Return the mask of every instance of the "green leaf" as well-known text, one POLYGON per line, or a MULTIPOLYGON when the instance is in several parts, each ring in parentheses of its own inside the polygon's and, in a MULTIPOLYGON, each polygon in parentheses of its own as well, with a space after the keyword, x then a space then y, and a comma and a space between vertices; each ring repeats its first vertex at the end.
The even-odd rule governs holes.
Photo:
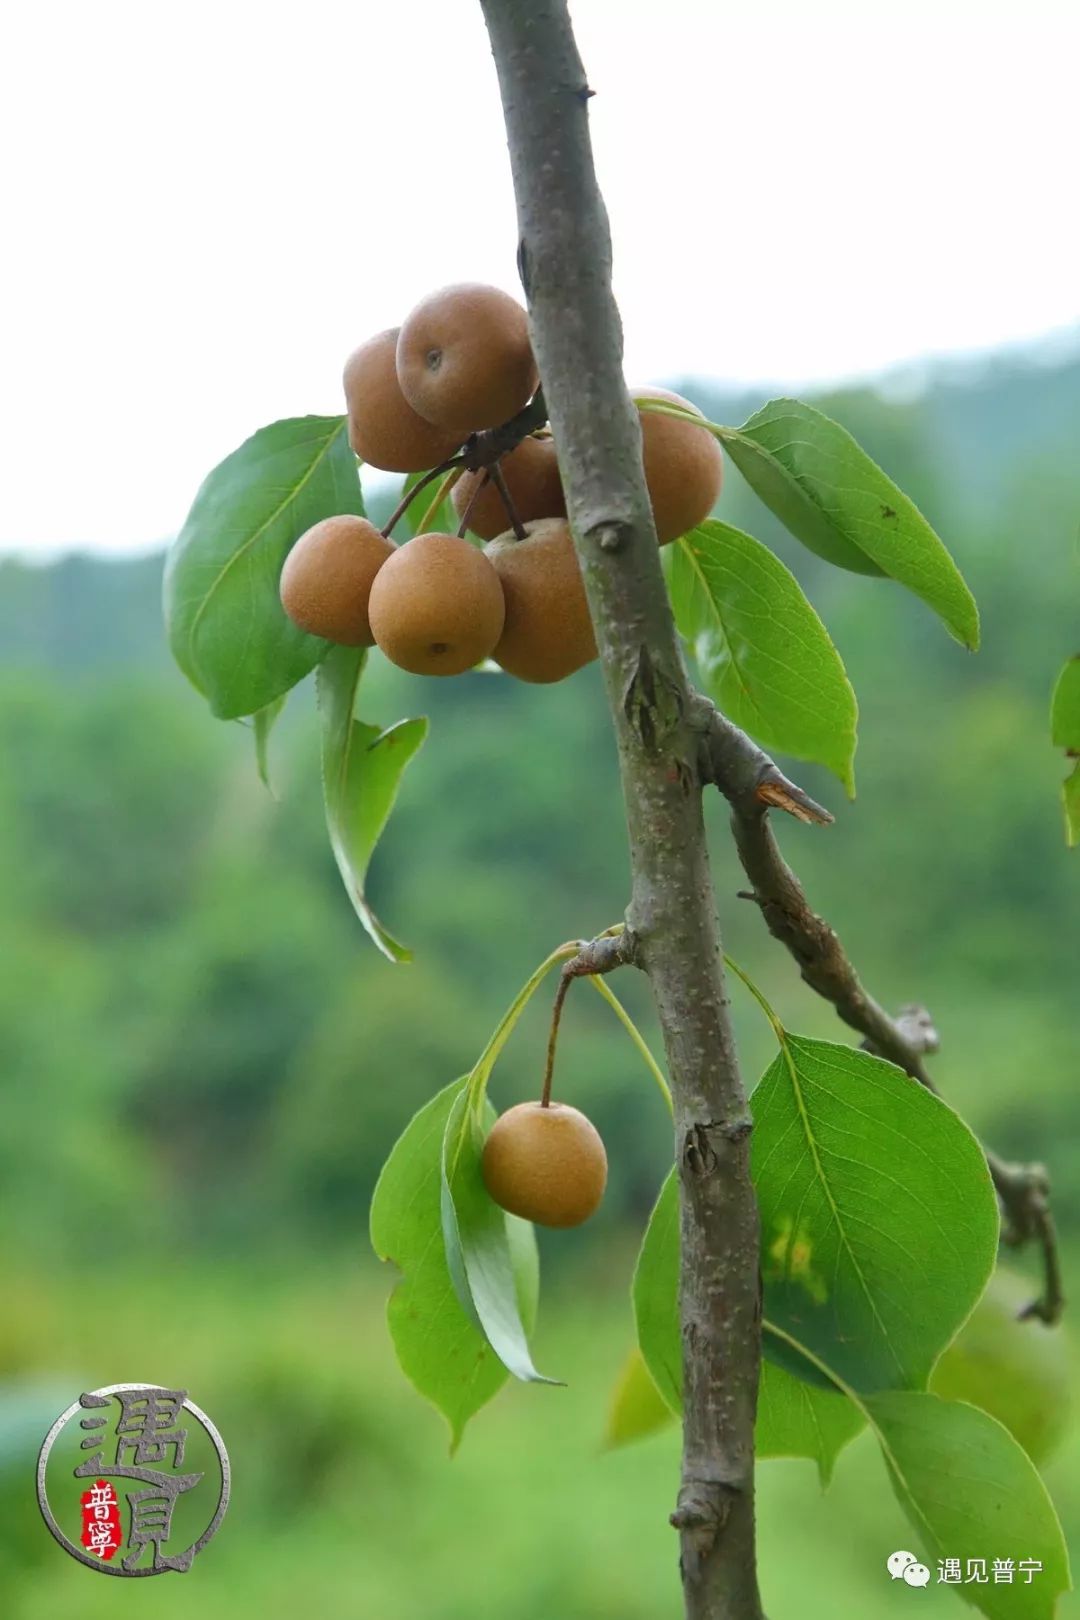
POLYGON ((531 1358, 508 1230, 509 1216, 490 1198, 482 1179, 481 1162, 484 1138, 496 1114, 475 1079, 456 1097, 447 1121, 442 1154, 442 1228, 450 1274, 461 1302, 508 1371, 523 1381, 554 1383, 537 1372, 531 1358))
MULTIPOLYGON (((678 1317, 679 1226, 677 1173, 670 1171, 650 1218, 635 1273, 632 1293, 639 1345, 644 1362, 661 1398, 674 1412, 681 1412, 682 1396, 681 1342, 678 1317)), ((829 1481, 839 1450, 863 1427, 863 1416, 843 1395, 802 1381, 784 1369, 765 1363, 762 1368, 755 1446, 759 1455, 805 1457, 816 1462, 823 1485, 829 1481)))
POLYGON ((819 617, 784 564, 756 539, 717 520, 708 520, 666 549, 670 593, 677 627, 692 648, 708 693, 730 719, 768 747, 829 766, 852 794, 857 710, 856 700, 839 655, 819 617))
MULTIPOLYGON (((996 1201, 982 1152, 969 1130, 944 1103, 885 1061, 851 1047, 782 1033, 783 1048, 754 1093, 752 1167, 761 1215, 765 1318, 781 1331, 766 1338, 768 1355, 809 1383, 830 1387, 819 1361, 855 1390, 924 1386, 934 1362, 978 1300, 994 1265, 999 1225, 996 1201), (811 1352, 809 1359, 789 1349, 785 1333, 811 1352)), ((640 1254, 632 1291, 640 1346, 660 1393, 674 1407, 681 1397, 681 1354, 677 1322, 678 1222, 676 1180, 672 1172, 657 1202, 640 1254)))
POLYGON ((518 1312, 527 1334, 531 1335, 535 1328, 538 1314, 540 1283, 539 1254, 534 1227, 528 1221, 506 1213, 506 1229, 514 1276, 518 1312))
POLYGON ((496 1062, 529 1000, 554 965, 571 955, 573 947, 560 947, 541 963, 515 997, 494 1032, 468 1078, 468 1088, 448 1120, 443 1147, 443 1231, 451 1278, 462 1304, 509 1371, 525 1381, 556 1382, 539 1374, 533 1365, 526 1338, 535 1314, 535 1300, 523 1299, 520 1281, 513 1282, 506 1252, 525 1241, 517 1228, 524 1226, 534 1242, 531 1225, 508 1218, 488 1195, 481 1173, 482 1143, 495 1116, 485 1091, 496 1062))
POLYGON ((635 1346, 631 1349, 617 1380, 607 1421, 603 1444, 605 1449, 616 1449, 661 1431, 675 1424, 676 1414, 662 1397, 648 1370, 639 1348, 635 1346))
POLYGON ((314 668, 328 651, 328 642, 300 631, 285 614, 278 595, 280 571, 290 547, 311 525, 331 515, 364 513, 356 462, 347 442, 344 417, 308 417, 277 422, 258 431, 209 474, 199 491, 181 533, 168 551, 164 583, 164 608, 170 644, 177 663, 220 718, 253 715, 286 692, 314 668))
MULTIPOLYGON (((444 1166, 452 1118, 461 1119, 457 1105, 466 1103, 487 1118, 486 1085, 497 1060, 523 1010, 550 970, 575 952, 571 944, 551 953, 520 989, 468 1077, 452 1083, 416 1115, 393 1150, 376 1186, 371 1213, 372 1244, 380 1258, 394 1260, 405 1274, 387 1308, 390 1328, 402 1368, 420 1391, 441 1408, 450 1422, 455 1447, 467 1420, 499 1387, 508 1374, 483 1332, 459 1235, 447 1245, 444 1220, 448 1178, 444 1166)), ((529 1332, 535 1322, 539 1277, 535 1235, 531 1225, 501 1212, 513 1273, 513 1295, 519 1320, 529 1332)), ((499 1309, 512 1310, 504 1280, 499 1276, 499 1309)))
POLYGON ((404 770, 428 734, 428 721, 424 718, 403 721, 385 731, 353 719, 357 689, 367 656, 363 649, 334 647, 317 671, 316 688, 322 723, 322 769, 327 824, 334 856, 355 910, 375 944, 391 961, 411 961, 411 953, 384 928, 367 903, 364 884, 370 858, 391 812, 404 770))
POLYGON ((257 771, 260 779, 269 792, 273 792, 270 779, 268 748, 270 734, 287 701, 287 694, 283 694, 255 713, 252 719, 255 747, 257 771))
MULTIPOLYGON (((388 1302, 388 1324, 399 1362, 413 1385, 443 1413, 449 1424, 455 1448, 469 1418, 491 1398, 506 1380, 507 1372, 462 1306, 450 1278, 442 1235, 442 1149, 447 1121, 455 1101, 462 1096, 468 1083, 467 1076, 450 1084, 416 1114, 391 1152, 377 1183, 371 1207, 371 1242, 380 1259, 393 1262, 403 1274, 388 1302)), ((515 1246, 523 1292, 531 1293, 530 1264, 535 1275, 535 1244, 531 1260, 515 1246)))
POLYGON ((1031 1281, 1021 1273, 999 1266, 979 1303, 935 1366, 929 1388, 933 1394, 974 1405, 1002 1423, 1039 1468, 1059 1446, 1070 1425, 1073 1380, 1071 1346, 1063 1331, 1023 1314, 1033 1298, 1031 1281))
POLYGON ((1052 739, 1054 745, 1070 752, 1080 752, 1080 655, 1075 655, 1067 661, 1061 672, 1054 690, 1051 713, 1052 739))
POLYGON ((1069 775, 1062 783, 1062 803, 1066 832, 1066 841, 1070 848, 1080 844, 1080 761, 1069 775))
POLYGON ((1067 843, 1072 847, 1080 842, 1080 655, 1075 655, 1065 665, 1058 679, 1052 699, 1051 714, 1052 741, 1055 746, 1063 749, 1070 759, 1076 759, 1076 763, 1062 785, 1062 797, 1067 843))
MULTIPOLYGON (((765 1314, 858 1392, 925 1387, 933 1364, 978 1300, 994 1267, 999 1229, 997 1204, 982 1151, 968 1128, 945 1103, 882 1059, 847 1046, 779 1032, 782 1048, 753 1095, 752 1169, 761 1213, 765 1314)), ((805 1379, 822 1376, 772 1337, 765 1344, 769 1354, 805 1379)))
POLYGON ((972 595, 943 543, 913 504, 859 446, 846 430, 807 404, 782 398, 768 403, 739 429, 717 428, 718 435, 749 484, 796 538, 828 561, 856 572, 887 575, 907 587, 936 611, 952 634, 972 650, 979 642, 978 611, 972 595))
POLYGON ((864 1417, 855 1404, 844 1395, 808 1383, 766 1358, 762 1364, 755 1438, 757 1455, 762 1458, 777 1457, 808 1458, 816 1463, 822 1488, 830 1483, 838 1455, 845 1445, 861 1431, 865 1423, 864 1417))
POLYGON ((1067 1552, 1055 1511, 1041 1479, 1027 1455, 1001 1424, 973 1406, 924 1393, 890 1392, 869 1397, 864 1404, 880 1441, 893 1488, 912 1526, 926 1548, 928 1563, 958 1559, 962 1582, 956 1591, 992 1620, 1053 1620, 1057 1596, 1070 1588, 1067 1552), (1013 1560, 1013 1581, 993 1582, 994 1559, 1013 1560), (965 1581, 969 1560, 985 1560, 986 1584, 965 1581), (1020 1567, 1026 1559, 1042 1566, 1029 1574, 1020 1567))
POLYGON ((663 1400, 677 1413, 682 1411, 682 1354, 678 1310, 678 1283, 680 1244, 677 1171, 672 1169, 664 1181, 645 1232, 632 1283, 632 1299, 639 1347, 646 1366, 663 1400))

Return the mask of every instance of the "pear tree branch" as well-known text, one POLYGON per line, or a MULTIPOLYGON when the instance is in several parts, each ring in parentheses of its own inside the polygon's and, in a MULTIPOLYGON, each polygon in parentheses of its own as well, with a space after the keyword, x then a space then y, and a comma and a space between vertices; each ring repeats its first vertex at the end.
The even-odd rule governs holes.
MULTIPOLYGON (((937 1091, 924 1058, 938 1049, 938 1035, 925 1008, 905 1007, 895 1019, 865 990, 834 928, 812 909, 800 881, 784 859, 766 813, 770 803, 778 804, 807 820, 831 819, 810 801, 782 777, 765 755, 703 698, 696 713, 701 732, 702 773, 729 801, 736 847, 753 891, 744 897, 757 903, 768 930, 794 957, 804 981, 833 1006, 842 1020, 863 1037, 863 1045, 889 1060, 930 1091, 937 1091)), ((1033 1242, 1040 1249, 1044 1287, 1022 1314, 1052 1324, 1060 1320, 1065 1302, 1055 1227, 1049 1203, 1049 1179, 1043 1165, 1011 1163, 983 1149, 1004 1216, 1003 1241, 1012 1246, 1033 1242)))
POLYGON ((680 1299, 684 1397, 682 1475, 673 1523, 679 1532, 685 1612, 689 1620, 762 1620, 756 1573, 754 1506, 754 1429, 761 1345, 758 1214, 749 1169, 750 1116, 732 1035, 705 838, 694 712, 667 597, 642 468, 640 426, 623 379, 621 327, 611 288, 611 236, 593 165, 587 117, 588 86, 563 0, 481 0, 500 84, 518 212, 519 265, 529 306, 532 339, 559 457, 570 522, 582 568, 616 740, 629 838, 632 889, 626 925, 657 1005, 673 1095, 681 1230, 680 1299))

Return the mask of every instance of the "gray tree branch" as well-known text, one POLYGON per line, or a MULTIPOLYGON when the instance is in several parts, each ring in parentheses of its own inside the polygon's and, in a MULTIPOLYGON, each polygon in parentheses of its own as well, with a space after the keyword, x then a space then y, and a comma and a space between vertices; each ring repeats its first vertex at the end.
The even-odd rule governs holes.
POLYGON ((760 1620, 754 1543, 753 1438, 760 1357, 759 1232, 749 1168, 750 1118, 732 1037, 703 825, 698 730, 672 621, 641 465, 640 428, 623 379, 621 328, 611 289, 611 247, 607 219, 595 177, 587 120, 588 87, 563 0, 481 0, 500 82, 519 217, 519 262, 530 311, 533 339, 591 610, 617 742, 629 835, 632 883, 627 923, 658 1006, 673 1093, 681 1210, 680 1310, 684 1374, 684 1439, 681 1488, 673 1522, 679 1530, 685 1607, 689 1620, 760 1620))
MULTIPOLYGON (((781 778, 781 787, 770 774, 768 757, 702 698, 697 711, 702 734, 703 777, 715 783, 731 805, 733 830, 740 860, 753 888, 749 898, 755 901, 770 932, 794 957, 805 983, 833 1005, 844 1022, 864 1037, 864 1046, 891 1061, 929 1090, 937 1091, 924 1057, 938 1049, 938 1035, 924 1008, 906 1007, 894 1019, 863 987, 835 929, 812 909, 800 881, 784 859, 769 821, 762 784, 771 784, 780 794, 806 798, 781 778)), ((988 1166, 1004 1214, 1003 1241, 1012 1246, 1034 1241, 1039 1247, 1043 1268, 1043 1289, 1022 1314, 1051 1324, 1059 1320, 1065 1305, 1055 1228, 1049 1204, 1049 1181, 1043 1165, 1009 1163, 984 1147, 988 1166)), ((824 814, 802 817, 822 821, 824 814)))

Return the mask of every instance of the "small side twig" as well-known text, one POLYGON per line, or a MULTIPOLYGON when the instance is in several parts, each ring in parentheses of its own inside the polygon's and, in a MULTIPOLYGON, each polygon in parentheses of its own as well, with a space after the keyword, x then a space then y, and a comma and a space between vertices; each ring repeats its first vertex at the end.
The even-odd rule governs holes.
MULTIPOLYGON (((1037 1163, 1024 1164, 1005 1161, 984 1145, 984 1154, 1003 1213, 1002 1243, 1013 1248, 1034 1242, 1040 1250, 1044 1274, 1042 1293, 1020 1312, 1020 1319, 1038 1319, 1051 1326, 1061 1319, 1065 1300, 1056 1231, 1049 1203, 1050 1183, 1045 1167, 1037 1163)), ((918 1005, 903 1005, 892 1023, 910 1055, 917 1057, 938 1052, 941 1040, 928 1010, 918 1005)), ((892 1059, 937 1095, 937 1089, 923 1065, 901 1061, 905 1050, 898 1044, 892 1059)), ((891 1055, 868 1037, 861 1045, 886 1057, 891 1055)))
POLYGON ((550 1104, 552 1080, 558 1034, 564 1003, 571 984, 575 978, 606 974, 621 966, 636 963, 636 942, 630 930, 625 927, 616 933, 602 935, 589 942, 581 941, 576 955, 563 964, 553 1006, 540 1106, 547 1108, 550 1104))
MULTIPOLYGON (((741 896, 756 902, 769 931, 794 957, 804 981, 833 1006, 842 1020, 864 1037, 863 1046, 891 1061, 928 1090, 937 1091, 924 1057, 938 1049, 939 1039, 929 1014, 922 1007, 906 1006, 895 1019, 865 990, 835 930, 811 907, 800 882, 783 857, 769 822, 761 784, 774 784, 769 761, 758 749, 725 721, 719 727, 710 720, 712 778, 731 804, 734 837, 740 859, 753 890, 741 896)), ((1012 1247, 1031 1242, 1039 1247, 1043 1270, 1043 1291, 1020 1315, 1053 1324, 1062 1317, 1065 1302, 1055 1228, 1049 1206, 1049 1180, 1044 1166, 1009 1163, 984 1148, 988 1167, 1004 1214, 1002 1241, 1012 1247)), ((794 802, 800 805, 805 796, 794 788, 794 802)), ((791 784, 785 784, 784 795, 791 795, 791 784)))
POLYGON ((1020 1313, 1020 1319, 1037 1319, 1049 1325, 1057 1323, 1064 1313, 1065 1297, 1056 1230, 1049 1204, 1050 1183, 1045 1167, 1040 1164, 1007 1163, 988 1153, 987 1158, 1005 1217, 1002 1239, 1005 1244, 1016 1247, 1033 1241, 1038 1247, 1043 1261, 1044 1283, 1041 1295, 1027 1305, 1020 1313))
POLYGON ((468 471, 478 471, 488 468, 519 445, 524 439, 548 423, 548 408, 541 387, 526 406, 506 423, 498 427, 474 433, 466 442, 462 451, 463 464, 468 471))
POLYGON ((695 691, 692 720, 699 742, 698 766, 700 779, 704 784, 715 784, 733 804, 737 802, 745 809, 778 808, 807 824, 826 825, 833 823, 833 816, 782 773, 767 754, 721 713, 710 700, 695 691))

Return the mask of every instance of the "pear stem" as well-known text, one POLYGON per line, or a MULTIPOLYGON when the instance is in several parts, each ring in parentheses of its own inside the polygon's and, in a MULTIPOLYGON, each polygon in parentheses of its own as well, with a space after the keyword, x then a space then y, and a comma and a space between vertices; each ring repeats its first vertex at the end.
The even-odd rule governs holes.
POLYGON ((541 1107, 546 1108, 550 1107, 553 1072, 558 1032, 564 1004, 570 985, 577 973, 564 967, 561 972, 553 1007, 545 1071, 540 1102, 541 1107))
POLYGON ((450 458, 428 472, 406 491, 381 532, 383 537, 389 541, 393 529, 415 497, 435 479, 449 470, 461 464, 463 457, 459 454, 450 458))
POLYGON ((464 538, 473 509, 480 495, 491 479, 490 468, 477 483, 470 496, 465 507, 457 533, 459 538, 464 538))
POLYGON ((527 538, 527 532, 518 515, 500 467, 496 462, 489 469, 491 479, 497 488, 505 506, 517 540, 521 541, 527 538))

